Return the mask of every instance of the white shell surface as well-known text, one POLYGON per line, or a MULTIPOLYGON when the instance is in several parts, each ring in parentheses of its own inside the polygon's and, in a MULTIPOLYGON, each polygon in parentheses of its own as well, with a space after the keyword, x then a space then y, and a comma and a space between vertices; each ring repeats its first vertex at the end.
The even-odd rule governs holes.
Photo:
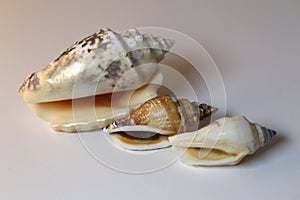
POLYGON ((238 116, 234 117, 228 117, 222 118, 199 130, 194 132, 185 133, 168 138, 172 145, 173 149, 182 153, 181 161, 186 164, 191 165, 202 165, 206 166, 225 165, 234 165, 238 163, 247 155, 252 154, 258 150, 261 146, 261 143, 258 132, 255 125, 251 123, 244 117, 238 116))
POLYGON ((103 29, 98 32, 76 43, 69 48, 61 55, 44 69, 31 75, 23 84, 19 89, 19 93, 27 103, 37 103, 79 98, 97 94, 102 94, 109 93, 113 91, 122 91, 135 89, 144 85, 149 81, 157 69, 157 62, 163 59, 164 55, 173 45, 174 41, 167 39, 140 34, 136 29, 130 29, 121 33, 116 33, 108 29, 103 29), (74 85, 80 86, 75 92, 73 91, 74 85))

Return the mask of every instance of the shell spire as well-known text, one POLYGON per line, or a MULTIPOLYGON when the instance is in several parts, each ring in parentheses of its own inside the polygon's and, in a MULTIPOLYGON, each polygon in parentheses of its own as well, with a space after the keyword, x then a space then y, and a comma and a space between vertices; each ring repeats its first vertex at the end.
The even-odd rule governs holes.
POLYGON ((271 129, 269 129, 260 125, 256 123, 254 124, 257 131, 257 135, 258 133, 260 147, 263 147, 264 146, 271 141, 272 138, 276 135, 276 131, 275 131, 271 129))
POLYGON ((218 111, 218 108, 208 105, 204 103, 203 103, 199 105, 200 119, 201 120, 202 120, 209 117, 214 113, 218 111))

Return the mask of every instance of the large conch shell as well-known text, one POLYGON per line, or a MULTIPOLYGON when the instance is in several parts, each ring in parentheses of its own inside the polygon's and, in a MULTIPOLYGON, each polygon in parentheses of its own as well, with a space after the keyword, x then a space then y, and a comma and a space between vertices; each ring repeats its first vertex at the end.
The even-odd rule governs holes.
POLYGON ((189 100, 185 99, 174 100, 171 96, 165 95, 154 98, 147 101, 139 107, 131 112, 128 116, 115 121, 103 130, 111 134, 110 136, 122 147, 129 150, 149 150, 163 148, 170 146, 170 144, 167 140, 168 136, 184 132, 198 130, 200 121, 208 117, 218 109, 206 104, 200 104, 196 102, 190 102, 189 100))
POLYGON ((254 123, 249 122, 245 117, 240 116, 228 117, 222 118, 201 129, 194 132, 185 133, 168 138, 172 146, 172 148, 182 154, 181 159, 182 162, 188 165, 219 166, 220 165, 237 165, 246 155, 250 155, 256 152, 260 148, 265 146, 272 138, 277 133, 274 131, 266 128, 254 123))
MULTIPOLYGON (((159 71, 157 63, 163 59, 166 52, 170 49, 174 42, 173 40, 163 38, 145 34, 141 34, 135 29, 130 29, 121 33, 116 33, 109 29, 103 29, 98 32, 74 44, 44 69, 34 73, 27 79, 19 89, 19 93, 28 104, 36 111, 43 112, 44 106, 46 106, 46 110, 61 106, 61 104, 72 99, 78 99, 98 95, 109 94, 105 98, 109 101, 109 95, 113 92, 121 92, 128 91, 131 95, 135 89, 143 88, 144 98, 139 97, 139 101, 133 100, 136 105, 129 105, 134 107, 157 95, 158 86, 154 91, 152 87, 146 87, 147 84, 159 79, 161 80, 153 82, 160 84, 162 81, 162 74, 159 71)), ((58 122, 59 126, 53 125, 55 130, 73 132, 77 121, 70 125, 71 121, 69 118, 66 122, 62 121, 58 122), (68 129, 69 125, 72 128, 68 129)), ((84 125, 77 131, 94 129, 96 124, 84 121, 77 124, 93 124, 92 128, 84 125)), ((36 113, 46 119, 52 118, 45 113, 36 113)), ((112 121, 109 120, 105 123, 101 124, 100 128, 112 121)), ((122 109, 122 116, 129 113, 124 113, 122 109)), ((52 112, 52 117, 56 114, 52 112)), ((117 112, 117 117, 121 117, 117 112)), ((110 114, 109 118, 113 117, 110 114)))

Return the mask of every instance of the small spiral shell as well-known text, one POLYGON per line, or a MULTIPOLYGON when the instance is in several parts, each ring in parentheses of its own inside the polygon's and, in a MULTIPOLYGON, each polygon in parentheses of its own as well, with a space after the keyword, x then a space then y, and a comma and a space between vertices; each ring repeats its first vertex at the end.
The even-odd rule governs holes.
POLYGON ((127 126, 137 126, 137 125, 153 127, 160 129, 160 134, 169 135, 190 131, 197 130, 199 126, 199 122, 205 118, 209 117, 213 113, 217 111, 217 108, 210 106, 206 104, 200 104, 195 102, 191 102, 186 99, 182 99, 175 101, 170 95, 166 95, 151 99, 147 101, 135 110, 131 112, 129 116, 115 121, 107 127, 107 132, 114 132, 114 129, 127 126))

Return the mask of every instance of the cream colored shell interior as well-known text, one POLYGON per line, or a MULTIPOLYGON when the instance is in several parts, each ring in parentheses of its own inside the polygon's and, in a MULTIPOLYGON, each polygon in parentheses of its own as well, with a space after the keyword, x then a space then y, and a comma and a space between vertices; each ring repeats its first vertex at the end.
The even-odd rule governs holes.
POLYGON ((51 123, 52 130, 70 132, 83 131, 87 131, 95 129, 103 128, 114 120, 128 115, 129 111, 145 101, 157 96, 157 90, 159 89, 160 85, 150 83, 134 91, 133 90, 121 92, 112 95, 112 93, 102 95, 98 95, 94 97, 88 97, 70 100, 32 104, 28 106, 41 118, 51 123))

